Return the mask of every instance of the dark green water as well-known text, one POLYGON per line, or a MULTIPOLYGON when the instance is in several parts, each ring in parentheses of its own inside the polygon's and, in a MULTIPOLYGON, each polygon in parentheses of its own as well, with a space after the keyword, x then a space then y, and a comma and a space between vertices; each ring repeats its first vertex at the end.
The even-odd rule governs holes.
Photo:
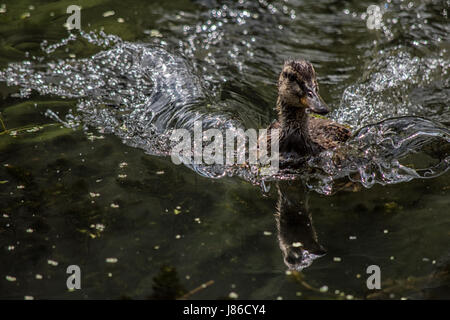
MULTIPOLYGON (((228 298, 231 292, 243 299, 363 299, 367 298, 410 299, 449 298, 450 235, 448 154, 450 111, 448 1, 389 1, 376 3, 385 10, 380 30, 368 30, 364 14, 371 1, 156 1, 81 1, 81 28, 90 35, 76 33, 66 44, 66 9, 73 1, 4 1, 0 15, 0 112, 5 128, 0 124, 0 299, 99 298, 178 298, 208 282, 207 286, 186 297, 193 299, 228 298), (355 189, 326 194, 321 180, 307 192, 300 181, 268 183, 269 192, 239 175, 214 179, 209 169, 173 165, 163 138, 175 127, 190 127, 198 115, 210 126, 233 125, 249 128, 265 127, 275 118, 276 80, 284 59, 300 56, 309 59, 316 68, 323 98, 333 110, 329 117, 358 129, 385 119, 406 116, 418 117, 415 135, 405 130, 412 140, 422 132, 442 138, 438 152, 441 165, 433 178, 375 169, 362 162, 369 177, 373 172, 376 182, 370 189, 365 181, 355 182, 355 189), (285 241, 302 243, 311 252, 323 248, 327 252, 300 271, 289 271, 284 259, 285 241), (66 286, 66 267, 77 264, 82 270, 81 290, 69 291, 66 286), (381 268, 382 290, 368 290, 366 268, 375 264, 381 268), (290 220, 289 211, 304 213, 301 220, 290 220), (422 117, 434 123, 425 127, 422 117), (280 222, 279 210, 288 223, 280 222), (117 35, 106 44, 107 35, 117 35)), ((429 153, 416 152, 403 157, 404 146, 401 163, 412 168, 432 168, 429 153)), ((376 126, 374 137, 388 137, 388 129, 376 126)), ((364 149, 371 155, 381 151, 371 146, 364 149)), ((374 157, 374 164, 385 164, 383 157, 374 157)))

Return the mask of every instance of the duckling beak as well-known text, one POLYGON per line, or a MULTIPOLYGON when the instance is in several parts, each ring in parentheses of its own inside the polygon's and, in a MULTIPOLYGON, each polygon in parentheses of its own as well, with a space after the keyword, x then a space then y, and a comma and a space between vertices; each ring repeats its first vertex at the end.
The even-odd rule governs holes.
POLYGON ((326 104, 323 100, 318 94, 315 93, 311 96, 306 96, 304 99, 304 103, 312 112, 323 115, 329 113, 330 110, 326 104))

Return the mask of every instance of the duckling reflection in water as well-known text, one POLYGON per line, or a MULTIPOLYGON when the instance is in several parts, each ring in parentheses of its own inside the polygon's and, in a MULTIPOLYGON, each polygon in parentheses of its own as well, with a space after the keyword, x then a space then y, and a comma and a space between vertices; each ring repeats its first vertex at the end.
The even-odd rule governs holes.
POLYGON ((312 116, 308 113, 312 112, 321 115, 328 113, 329 109, 319 94, 319 88, 314 68, 311 63, 303 60, 286 61, 278 81, 278 95, 276 107, 278 112, 278 120, 273 122, 268 129, 268 141, 267 145, 271 145, 270 134, 271 129, 280 129, 279 144, 279 151, 283 160, 291 159, 296 160, 303 157, 313 155, 317 155, 322 151, 334 148, 339 144, 346 141, 351 135, 351 131, 344 126, 333 121, 312 116))
POLYGON ((285 263, 290 270, 300 270, 311 265, 314 259, 325 254, 326 250, 318 243, 317 235, 312 222, 311 214, 308 209, 307 198, 307 193, 297 184, 294 185, 287 181, 281 181, 277 183, 278 196, 278 200, 275 217, 278 233, 278 239, 285 263))

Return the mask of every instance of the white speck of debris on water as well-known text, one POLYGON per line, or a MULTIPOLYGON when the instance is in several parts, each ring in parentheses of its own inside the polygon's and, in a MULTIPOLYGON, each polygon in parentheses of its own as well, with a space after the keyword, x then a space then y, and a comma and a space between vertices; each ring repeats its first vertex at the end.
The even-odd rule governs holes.
POLYGON ((328 291, 328 286, 325 285, 323 286, 318 290, 323 293, 324 293, 328 291))
POLYGON ((278 300, 283 300, 282 296, 279 296, 275 299, 278 300))
POLYGON ((110 257, 112 258, 107 258, 105 259, 106 263, 113 263, 111 264, 116 263, 118 262, 118 259, 114 257, 110 257))
POLYGON ((157 250, 161 247, 159 245, 155 245, 154 248, 156 250, 157 250))
POLYGON ((230 299, 236 299, 238 298, 238 294, 235 292, 230 292, 228 296, 230 299))
POLYGON ((103 224, 97 223, 97 224, 90 226, 92 227, 99 231, 104 231, 105 227, 103 224))
POLYGON ((390 260, 394 260, 395 258, 396 257, 392 256, 391 255, 390 260))
POLYGON ((123 162, 118 165, 120 166, 118 167, 123 168, 128 166, 128 163, 124 162, 123 162))
POLYGON ((358 238, 355 236, 349 236, 349 239, 351 240, 355 240, 358 238))
POLYGON ((351 300, 355 298, 351 295, 347 295, 346 298, 347 300, 351 300))
POLYGON ((292 243, 292 246, 295 247, 301 247, 302 245, 302 243, 300 242, 296 242, 292 243))
POLYGON ((40 274, 36 274, 35 277, 35 279, 40 280, 44 279, 42 278, 44 277, 40 274))
POLYGON ((8 275, 5 277, 7 281, 14 282, 17 280, 16 277, 8 275))
POLYGON ((89 194, 91 198, 99 197, 100 195, 100 193, 90 192, 89 194))
POLYGON ((390 231, 386 229, 382 232, 384 232, 386 234, 390 231))
POLYGON ((123 23, 126 21, 124 19, 119 17, 117 20, 118 23, 123 23))
POLYGON ((162 37, 162 35, 159 30, 153 29, 149 30, 144 30, 144 33, 150 36, 151 37, 162 37))
POLYGON ((181 238, 181 234, 180 236, 179 234, 175 236, 176 239, 180 239, 181 238))
POLYGON ((53 260, 48 259, 50 260, 46 261, 49 263, 47 264, 54 266, 58 266, 58 262, 53 260))
POLYGON ((334 257, 333 260, 335 262, 340 262, 343 260, 339 257, 334 257))
POLYGON ((115 12, 111 10, 112 11, 107 11, 103 13, 103 17, 107 17, 112 16, 116 13, 115 12))
POLYGON ((34 297, 32 296, 27 296, 29 295, 25 296, 24 295, 24 300, 34 300, 34 297))
POLYGON ((289 276, 290 275, 292 274, 292 271, 290 270, 286 270, 285 274, 289 276))
POLYGON ((161 175, 165 173, 164 171, 157 171, 156 173, 157 175, 161 175))
POLYGON ((112 203, 111 202, 110 207, 115 209, 119 208, 119 205, 114 203, 112 203))
POLYGON ((119 173, 118 178, 123 179, 124 179, 128 176, 125 174, 120 174, 119 173))
POLYGON ((265 236, 269 236, 272 235, 272 232, 268 231, 264 231, 263 233, 265 236))
POLYGON ((35 231, 33 229, 29 228, 25 231, 28 233, 32 233, 35 231))
POLYGON ((27 12, 23 13, 20 17, 21 19, 25 19, 30 17, 31 15, 31 13, 30 12, 27 12))
MULTIPOLYGON (((88 137, 86 138, 92 142, 94 142, 96 140, 100 140, 104 139, 104 135, 96 136, 91 133, 89 134, 88 132, 88 137)), ((74 58, 77 56, 74 54, 70 54, 69 57, 74 58)))

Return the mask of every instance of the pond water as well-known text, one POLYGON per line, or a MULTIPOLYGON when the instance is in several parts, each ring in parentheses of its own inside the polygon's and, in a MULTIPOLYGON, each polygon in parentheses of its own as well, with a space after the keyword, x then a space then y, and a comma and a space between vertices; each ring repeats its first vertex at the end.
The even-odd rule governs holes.
POLYGON ((217 299, 221 298, 258 299, 413 299, 450 298, 449 204, 450 119, 449 46, 448 1, 207 1, 80 1, 81 29, 68 32, 65 26, 71 1, 20 1, 0 3, 0 206, 0 298, 7 299, 105 299, 217 299), (194 128, 194 122, 201 120, 204 128, 232 130, 267 127, 276 116, 277 78, 285 59, 301 57, 312 62, 318 75, 321 94, 333 111, 327 117, 351 127, 355 135, 345 145, 308 161, 306 171, 281 170, 276 176, 264 176, 241 166, 202 165, 191 163, 175 165, 170 158, 172 130, 194 128), (80 290, 67 290, 68 265, 79 265, 82 277, 80 290), (381 272, 381 290, 369 290, 366 284, 369 265, 379 265, 381 272), (368 6, 376 5, 379 20, 373 25, 373 11, 368 6))

